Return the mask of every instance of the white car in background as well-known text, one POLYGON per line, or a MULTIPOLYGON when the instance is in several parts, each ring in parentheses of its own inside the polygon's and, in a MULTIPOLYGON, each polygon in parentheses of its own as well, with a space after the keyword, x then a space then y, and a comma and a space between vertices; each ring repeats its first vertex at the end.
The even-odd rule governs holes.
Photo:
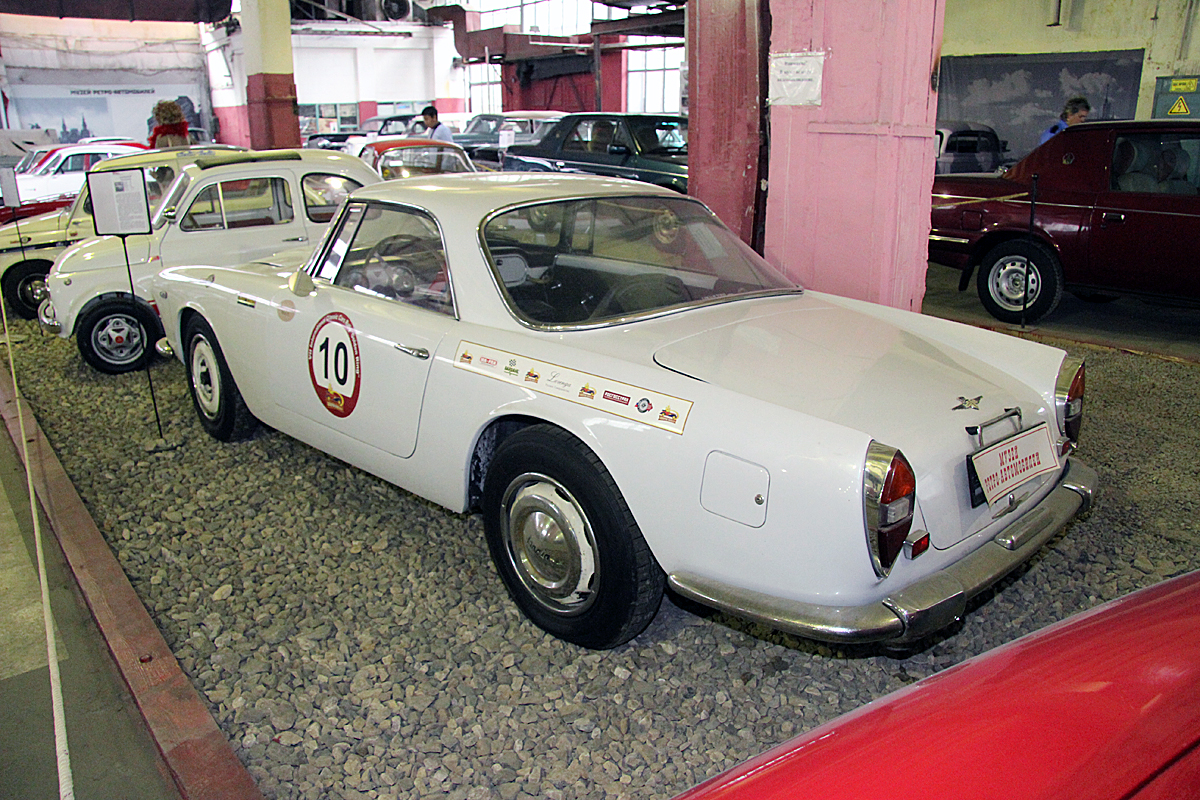
POLYGON ((392 180, 354 192, 307 263, 270 259, 235 267, 175 266, 151 280, 170 350, 183 361, 200 424, 220 441, 247 437, 259 421, 456 512, 480 510, 494 563, 510 594, 528 618, 555 636, 591 648, 615 647, 640 633, 655 615, 666 585, 694 600, 804 636, 831 641, 917 641, 964 615, 969 599, 1024 562, 1090 503, 1096 472, 1070 457, 1082 421, 1084 364, 1055 348, 918 314, 803 290, 761 259, 697 200, 648 184, 601 177, 552 174, 470 173, 392 180))
POLYGON ((18 190, 23 203, 66 195, 78 195, 85 180, 85 172, 104 160, 117 156, 145 152, 147 148, 137 145, 112 142, 96 142, 64 146, 58 149, 35 171, 17 176, 18 190))
POLYGON ((270 151, 214 154, 183 167, 153 216, 151 235, 128 237, 124 247, 119 237, 105 236, 72 246, 58 258, 46 279, 46 295, 37 314, 44 329, 67 338, 74 336, 84 361, 102 372, 119 373, 141 368, 154 356, 153 344, 162 334, 148 280, 163 267, 184 263, 224 266, 318 241, 344 198, 353 190, 382 179, 359 158, 321 150, 278 150, 270 151), (133 287, 126 267, 125 246, 128 251, 133 287))
MULTIPOLYGON (((67 247, 95 235, 87 186, 84 180, 74 201, 68 208, 19 221, 19 225, 8 224, 0 227, 0 290, 11 311, 28 320, 36 317, 39 301, 37 296, 54 261, 67 247)), ((139 169, 144 172, 148 190, 148 200, 151 213, 156 210, 164 193, 184 165, 223 151, 244 151, 244 148, 225 145, 211 145, 207 147, 178 148, 165 150, 138 150, 133 154, 113 157, 97 164, 91 171, 139 169)))

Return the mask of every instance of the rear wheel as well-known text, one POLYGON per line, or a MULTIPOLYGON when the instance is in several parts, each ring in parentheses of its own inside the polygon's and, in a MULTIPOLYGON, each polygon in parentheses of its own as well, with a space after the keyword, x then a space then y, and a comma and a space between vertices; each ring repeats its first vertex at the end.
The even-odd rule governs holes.
POLYGON ((201 424, 210 435, 221 441, 234 441, 246 438, 256 429, 258 422, 248 409, 234 381, 212 329, 203 318, 194 317, 187 323, 184 334, 185 358, 190 393, 201 424))
POLYGON ((986 310, 999 320, 1011 324, 1032 323, 1050 314, 1060 301, 1063 290, 1062 272, 1057 257, 1049 248, 1039 242, 1016 240, 997 245, 985 257, 980 265, 977 281, 978 294, 986 310))
POLYGON ((0 285, 4 300, 17 315, 25 319, 36 319, 39 303, 34 294, 45 285, 45 279, 52 265, 51 261, 26 261, 12 266, 5 272, 0 285))
POLYGON ((506 438, 497 450, 485 479, 483 502, 486 535, 494 563, 512 598, 530 620, 554 636, 588 648, 605 649, 621 645, 641 633, 659 609, 666 578, 652 555, 614 481, 594 453, 569 433, 548 425, 534 425, 506 438))
POLYGON ((161 329, 154 311, 126 298, 104 301, 87 311, 79 320, 76 332, 76 341, 82 357, 90 365, 101 372, 116 374, 142 369, 154 359, 154 351, 151 344, 161 336, 161 329))

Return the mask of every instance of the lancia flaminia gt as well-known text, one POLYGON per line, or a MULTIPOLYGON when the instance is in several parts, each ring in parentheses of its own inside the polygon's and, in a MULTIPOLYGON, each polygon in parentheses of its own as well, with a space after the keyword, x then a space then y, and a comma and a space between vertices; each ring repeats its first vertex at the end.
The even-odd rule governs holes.
POLYGON ((246 437, 260 421, 454 511, 479 510, 495 566, 513 599, 531 620, 557 637, 591 648, 614 647, 639 634, 655 614, 666 585, 699 602, 809 637, 830 641, 917 640, 958 619, 970 598, 1025 561, 1090 502, 1095 472, 1070 456, 1082 419, 1084 364, 1057 349, 904 311, 803 290, 763 261, 697 201, 649 184, 587 176, 477 172, 383 183, 354 191, 312 256, 279 257, 234 268, 180 266, 161 271, 153 287, 170 349, 184 362, 200 424, 221 441, 246 437))

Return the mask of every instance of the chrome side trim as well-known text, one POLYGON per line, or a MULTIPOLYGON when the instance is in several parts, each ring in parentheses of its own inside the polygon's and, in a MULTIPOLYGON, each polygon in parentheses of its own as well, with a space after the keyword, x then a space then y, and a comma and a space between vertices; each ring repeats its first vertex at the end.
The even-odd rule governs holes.
POLYGON ((1087 464, 1071 459, 1059 484, 1033 509, 974 552, 946 568, 892 594, 877 603, 860 606, 829 606, 779 598, 685 572, 671 573, 667 581, 675 591, 699 603, 788 632, 816 640, 847 643, 885 640, 902 643, 918 640, 954 622, 964 614, 967 602, 1025 562, 1077 515, 1089 509, 1098 474, 1087 464))
POLYGON ((967 244, 971 241, 966 238, 930 234, 928 238, 932 242, 936 242, 956 244, 967 244))

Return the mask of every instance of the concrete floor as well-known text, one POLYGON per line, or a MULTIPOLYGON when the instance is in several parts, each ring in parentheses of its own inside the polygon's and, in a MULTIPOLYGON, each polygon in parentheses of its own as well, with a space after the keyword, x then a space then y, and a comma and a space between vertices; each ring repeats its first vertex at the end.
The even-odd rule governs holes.
POLYGON ((1056 339, 1106 346, 1137 353, 1148 353, 1200 363, 1200 308, 1173 307, 1154 304, 1134 298, 1121 298, 1108 303, 1088 303, 1065 292, 1058 308, 1043 320, 1024 329, 998 321, 984 310, 977 294, 974 275, 969 287, 964 292, 958 292, 959 270, 933 263, 928 266, 923 312, 931 315, 1041 340, 1056 339))
MULTIPOLYGON (((181 796, 165 773, 158 752, 113 664, 103 640, 79 595, 51 529, 44 519, 40 522, 47 565, 48 582, 57 633, 57 648, 75 797, 81 800, 173 800, 181 796)), ((60 797, 52 713, 51 692, 32 523, 24 473, 9 437, 0 435, 0 643, 0 797, 24 800, 49 800, 60 797)))

